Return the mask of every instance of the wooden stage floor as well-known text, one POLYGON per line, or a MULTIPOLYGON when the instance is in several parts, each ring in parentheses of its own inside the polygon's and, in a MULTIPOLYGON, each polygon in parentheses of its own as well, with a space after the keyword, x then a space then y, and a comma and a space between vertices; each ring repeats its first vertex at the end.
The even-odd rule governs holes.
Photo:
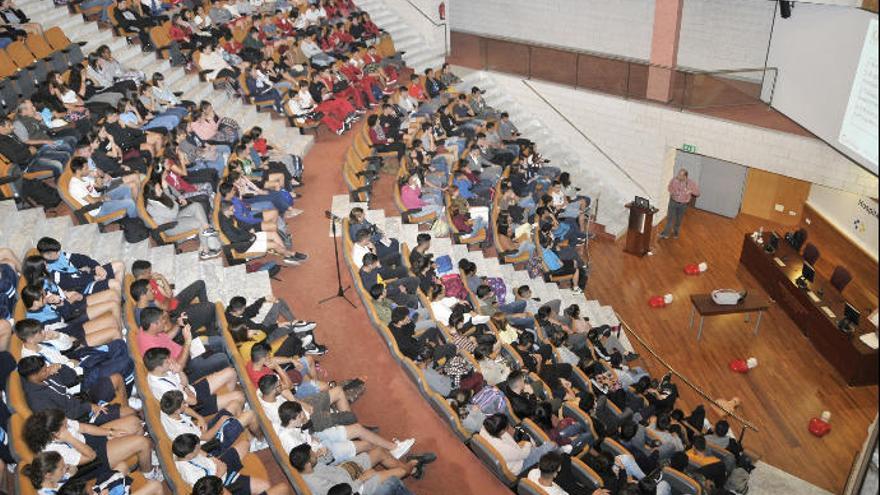
MULTIPOLYGON (((853 460, 865 439, 868 426, 878 412, 877 386, 849 388, 781 309, 773 306, 765 313, 757 337, 752 334, 754 319, 748 324, 741 315, 707 318, 701 343, 696 341, 696 328, 688 330, 691 306, 688 297, 691 293, 705 293, 717 288, 743 288, 760 292, 758 284, 738 263, 744 233, 754 231, 760 224, 770 228, 771 223, 744 214, 733 220, 689 208, 685 219, 680 240, 655 241, 654 255, 640 258, 622 253, 622 242, 596 242, 591 245, 592 271, 586 296, 613 306, 623 319, 670 365, 714 398, 741 397, 743 405, 738 412, 761 431, 746 433, 745 446, 760 455, 762 460, 820 487, 838 493, 843 489, 853 460), (825 410, 832 411, 832 432, 824 438, 814 438, 807 430, 807 421, 825 410), (746 375, 735 374, 726 367, 730 359, 755 356, 760 364, 746 375), (676 300, 664 309, 652 309, 646 304, 651 295, 672 293, 676 300), (698 276, 686 276, 683 271, 685 264, 708 262, 709 270, 698 276)), ((683 405, 694 406, 700 401, 697 395, 681 385, 683 405)), ((661 374, 665 371, 658 362, 647 359, 651 372, 661 374)))

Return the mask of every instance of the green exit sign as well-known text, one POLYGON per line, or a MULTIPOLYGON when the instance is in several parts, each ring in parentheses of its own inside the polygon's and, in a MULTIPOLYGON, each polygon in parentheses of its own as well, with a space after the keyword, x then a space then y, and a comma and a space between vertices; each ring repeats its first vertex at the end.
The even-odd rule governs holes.
POLYGON ((697 149, 698 148, 694 145, 690 144, 683 144, 681 149, 685 152, 692 153, 696 153, 697 149))

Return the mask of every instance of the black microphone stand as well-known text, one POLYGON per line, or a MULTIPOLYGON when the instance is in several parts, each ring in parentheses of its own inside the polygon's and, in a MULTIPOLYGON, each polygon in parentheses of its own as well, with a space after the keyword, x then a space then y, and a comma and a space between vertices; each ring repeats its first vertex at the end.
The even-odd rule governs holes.
POLYGON ((337 298, 342 298, 354 308, 358 307, 350 300, 349 300, 344 293, 352 287, 350 285, 343 288, 341 276, 338 245, 337 240, 337 233, 336 222, 341 219, 328 210, 324 214, 331 220, 332 240, 334 247, 334 251, 338 288, 336 294, 323 299, 318 302, 319 305, 337 298))

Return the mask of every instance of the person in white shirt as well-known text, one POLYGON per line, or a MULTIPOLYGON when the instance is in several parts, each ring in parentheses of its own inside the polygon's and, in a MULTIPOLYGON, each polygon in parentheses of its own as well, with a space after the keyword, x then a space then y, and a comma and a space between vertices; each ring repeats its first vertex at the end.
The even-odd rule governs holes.
POLYGON ((91 214, 100 217, 124 209, 128 218, 138 218, 137 207, 132 197, 131 190, 126 186, 117 186, 102 193, 97 191, 104 185, 100 179, 94 179, 89 176, 89 170, 86 157, 74 157, 71 161, 70 167, 72 175, 68 184, 68 192, 80 208, 95 203, 101 203, 99 207, 90 210, 91 214))
MULTIPOLYGON (((454 297, 447 297, 445 291, 443 284, 435 284, 431 290, 430 296, 431 300, 430 307, 435 319, 449 327, 449 320, 455 307, 464 302, 454 297)), ((483 324, 488 322, 492 316, 480 315, 470 311, 463 313, 464 323, 483 324)))
POLYGON ((217 48, 217 43, 212 43, 205 46, 202 50, 198 60, 198 67, 200 71, 209 71, 204 74, 207 81, 211 82, 219 77, 235 79, 241 72, 229 65, 217 48))
POLYGON ((211 374, 194 384, 190 384, 186 375, 182 372, 179 364, 171 358, 170 350, 163 347, 154 347, 144 352, 144 364, 148 372, 147 382, 156 400, 160 400, 167 391, 178 390, 183 392, 186 404, 201 415, 216 414, 221 408, 237 416, 243 410, 244 396, 241 391, 235 389, 236 377, 234 368, 228 368, 211 374))
POLYGON ((401 441, 388 441, 359 424, 336 426, 319 431, 312 431, 306 428, 310 420, 311 407, 296 401, 286 401, 279 408, 280 423, 281 427, 278 432, 284 450, 288 452, 299 445, 305 443, 319 451, 319 457, 329 453, 336 464, 351 460, 359 453, 369 451, 377 447, 389 452, 395 459, 399 459, 406 455, 415 443, 415 439, 411 438, 401 441))
POLYGON ((99 426, 67 419, 60 409, 50 409, 42 411, 35 412, 24 422, 24 442, 32 452, 54 451, 60 454, 67 465, 80 466, 96 460, 104 467, 109 468, 125 461, 135 455, 139 466, 148 478, 154 479, 160 476, 158 468, 152 470, 151 454, 152 446, 148 438, 144 436, 139 421, 115 422, 99 426))
MULTIPOLYGON (((22 343, 20 358, 37 355, 42 356, 46 363, 69 368, 91 390, 114 391, 114 397, 127 398, 126 381, 133 381, 133 374, 124 377, 119 373, 114 373, 112 369, 102 366, 105 362, 84 368, 79 360, 71 358, 64 354, 74 348, 76 340, 68 335, 52 330, 46 330, 39 321, 27 318, 15 322, 14 330, 16 335, 22 343)), ((111 344, 117 354, 126 353, 124 341, 118 340, 111 344)), ((89 360, 93 354, 92 349, 87 347, 79 347, 78 351, 82 352, 85 361, 89 360)), ((81 390, 79 383, 73 393, 77 393, 81 390)), ((123 410, 129 414, 133 415, 134 411, 123 410)))
POLYGON ((175 459, 175 465, 183 481, 192 486, 205 476, 215 476, 223 480, 223 486, 233 495, 249 495, 253 494, 280 495, 289 493, 287 483, 271 486, 267 480, 240 474, 242 467, 242 460, 248 453, 246 445, 242 448, 237 444, 235 448, 228 449, 222 454, 216 457, 211 456, 201 449, 199 436, 187 432, 173 439, 171 449, 175 459))
POLYGON ((512 434, 513 430, 506 415, 502 414, 496 414, 486 418, 479 434, 484 439, 495 449, 505 462, 507 468, 517 477, 536 465, 544 454, 557 450, 557 445, 549 441, 537 446, 530 440, 518 442, 514 439, 512 434))
MULTIPOLYGON (((562 455, 552 452, 544 455, 540 460, 537 467, 528 472, 527 479, 533 482, 544 495, 569 495, 567 492, 554 482, 561 468, 563 460, 562 455)), ((593 493, 597 495, 602 493, 597 491, 593 493)))
POLYGON ((203 443, 216 439, 207 450, 214 455, 218 455, 239 443, 245 444, 243 448, 248 448, 247 441, 241 434, 247 428, 255 438, 262 436, 252 411, 242 411, 238 417, 233 417, 226 411, 221 410, 208 421, 185 404, 183 392, 176 390, 172 390, 164 393, 159 403, 161 411, 160 419, 168 438, 172 439, 182 434, 189 433, 197 435, 203 443))
MULTIPOLYGON (((279 408, 284 401, 280 396, 285 391, 282 386, 278 375, 273 373, 264 376, 259 380, 257 396, 265 414, 277 432, 281 425, 279 414, 279 408)), ((286 391, 289 395, 290 392, 286 391)))

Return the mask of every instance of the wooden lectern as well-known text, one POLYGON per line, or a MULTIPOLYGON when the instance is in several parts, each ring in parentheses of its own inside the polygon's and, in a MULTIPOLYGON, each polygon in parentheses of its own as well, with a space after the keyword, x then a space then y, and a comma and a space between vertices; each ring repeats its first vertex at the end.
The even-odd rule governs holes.
POLYGON ((653 216, 658 210, 650 206, 637 205, 634 201, 625 205, 630 211, 626 240, 624 251, 639 256, 643 256, 649 252, 651 244, 651 239, 653 227, 652 222, 653 216))

